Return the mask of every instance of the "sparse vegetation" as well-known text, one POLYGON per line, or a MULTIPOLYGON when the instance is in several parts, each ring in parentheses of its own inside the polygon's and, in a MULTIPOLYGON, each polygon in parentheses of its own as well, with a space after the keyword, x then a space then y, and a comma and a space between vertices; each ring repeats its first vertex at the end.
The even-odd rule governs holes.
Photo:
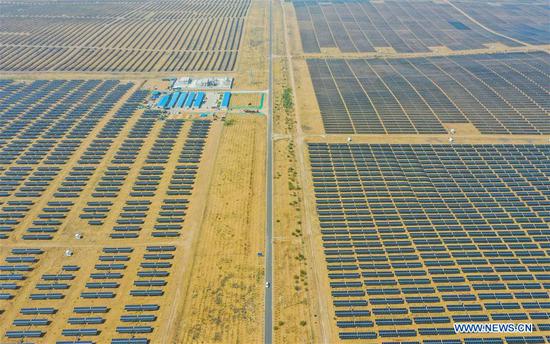
POLYGON ((293 106, 292 89, 289 87, 285 87, 283 91, 283 105, 286 112, 289 113, 293 111, 293 106))

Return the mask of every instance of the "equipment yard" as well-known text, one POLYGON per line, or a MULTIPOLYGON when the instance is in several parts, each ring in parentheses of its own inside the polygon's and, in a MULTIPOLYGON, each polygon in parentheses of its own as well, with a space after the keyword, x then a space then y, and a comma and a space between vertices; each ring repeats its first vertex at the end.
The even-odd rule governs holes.
POLYGON ((550 10, 547 1, 493 0, 161 0, 62 0, 0 0, 0 344, 85 344, 230 343, 541 344, 550 342, 550 245, 550 10))

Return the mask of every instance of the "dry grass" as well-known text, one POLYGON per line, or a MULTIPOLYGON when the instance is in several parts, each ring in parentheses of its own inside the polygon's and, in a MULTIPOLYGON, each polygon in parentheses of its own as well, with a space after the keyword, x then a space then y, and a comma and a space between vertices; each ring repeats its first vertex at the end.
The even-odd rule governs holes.
POLYGON ((275 143, 275 203, 276 215, 275 232, 276 237, 274 245, 276 259, 274 263, 276 296, 275 300, 274 337, 276 343, 312 343, 316 337, 313 331, 313 321, 310 306, 312 302, 310 298, 311 293, 309 280, 311 267, 306 259, 302 223, 301 224, 302 204, 300 186, 296 173, 296 164, 294 148, 292 141, 280 140, 275 143))
POLYGON ((256 343, 261 341, 263 316, 262 304, 263 290, 263 261, 256 253, 263 250, 264 222, 264 213, 265 129, 265 120, 259 117, 229 117, 233 120, 231 125, 225 126, 216 160, 202 227, 198 238, 194 262, 189 280, 190 285, 184 298, 184 309, 181 319, 179 335, 174 342, 183 343, 256 343))
POLYGON ((237 61, 235 80, 233 85, 235 89, 255 89, 262 90, 267 88, 267 70, 268 66, 267 61, 267 25, 268 21, 267 2, 259 0, 252 0, 250 6, 248 15, 246 19, 244 34, 242 38, 239 54, 237 61))
MULTIPOLYGON (((286 89, 292 95, 292 89, 286 57, 286 49, 281 6, 274 6, 276 25, 282 25, 276 27, 275 33, 276 43, 274 47, 278 57, 274 62, 275 83, 274 88, 274 124, 277 140, 274 144, 275 169, 274 178, 275 233, 274 252, 275 293, 274 338, 274 343, 314 343, 319 341, 318 328, 314 305, 315 289, 316 284, 311 283, 314 267, 308 259, 306 252, 306 245, 302 221, 304 213, 300 178, 297 173, 297 155, 294 138, 296 134, 296 113, 293 105, 285 107, 283 95, 286 89)), ((296 104, 297 100, 293 98, 291 104, 296 104)), ((293 7, 288 3, 287 9, 293 7)))
POLYGON ((231 95, 230 109, 258 108, 262 105, 262 100, 263 94, 259 93, 236 93, 231 95))
POLYGON ((324 129, 322 119, 313 86, 306 61, 302 59, 293 59, 293 65, 295 77, 297 95, 300 99, 299 106, 299 111, 301 118, 302 131, 307 134, 320 134, 324 133, 324 129))

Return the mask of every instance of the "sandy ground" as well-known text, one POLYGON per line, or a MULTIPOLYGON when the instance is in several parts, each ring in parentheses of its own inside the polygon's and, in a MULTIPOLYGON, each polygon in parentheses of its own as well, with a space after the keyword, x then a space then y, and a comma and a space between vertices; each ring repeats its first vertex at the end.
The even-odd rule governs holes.
MULTIPOLYGON (((309 220, 304 209, 303 188, 299 165, 300 152, 296 147, 299 125, 296 109, 285 109, 282 102, 284 89, 292 86, 292 79, 288 67, 287 50, 289 41, 285 42, 285 31, 282 26, 285 22, 282 17, 282 9, 293 11, 292 4, 286 3, 282 6, 274 6, 276 25, 275 35, 276 41, 275 49, 277 56, 274 62, 274 72, 277 76, 274 87, 275 169, 275 260, 275 286, 276 290, 274 328, 274 339, 276 343, 319 343, 321 339, 321 324, 319 320, 322 316, 317 306, 319 299, 318 284, 315 277, 319 269, 310 255, 309 246, 309 220)), ((302 101, 293 94, 293 103, 299 105, 302 101)), ((292 22, 286 21, 287 28, 292 22)))
MULTIPOLYGON (((184 293, 181 297, 183 308, 177 315, 176 335, 168 342, 179 343, 261 343, 263 322, 263 258, 257 255, 264 247, 265 209, 265 118, 258 116, 248 116, 229 115, 225 123, 218 152, 214 164, 212 181, 208 189, 208 199, 200 231, 193 244, 196 250, 191 259, 192 268, 185 278, 184 293)), ((265 57, 267 53, 267 7, 263 1, 253 0, 248 13, 235 74, 234 90, 264 90, 267 86, 267 61, 265 57)))
MULTIPOLYGON (((214 123, 209 136, 185 221, 182 237, 172 240, 154 239, 149 236, 171 173, 164 175, 140 239, 113 241, 108 236, 144 160, 162 126, 160 122, 154 126, 125 182, 103 227, 90 227, 78 217, 112 157, 137 119, 137 113, 129 120, 97 169, 55 239, 48 243, 32 243, 19 241, 22 228, 31 222, 103 125, 111 118, 113 112, 105 118, 83 143, 14 234, 0 246, 0 261, 9 255, 12 247, 45 247, 46 252, 11 301, 0 301, 0 334, 10 327, 20 308, 29 306, 28 297, 44 273, 59 273, 62 264, 77 264, 81 266, 63 301, 35 301, 32 306, 55 306, 61 310, 53 318, 47 336, 36 342, 49 343, 59 339, 74 306, 93 305, 94 301, 85 302, 79 297, 101 253, 101 246, 135 246, 115 299, 99 303, 111 303, 114 309, 106 315, 106 324, 96 326, 102 330, 97 342, 106 342, 117 335, 113 329, 118 326, 123 304, 153 302, 162 305, 150 337, 153 343, 260 343, 263 337, 263 258, 257 255, 264 249, 265 187, 265 118, 258 116, 229 116, 225 125, 218 120, 214 123), (164 296, 153 301, 128 295, 148 244, 169 244, 178 246, 164 296), (74 249, 75 255, 67 259, 62 253, 69 247, 74 249), (84 232, 85 240, 75 241, 75 231, 84 232)), ((386 51, 371 54, 343 54, 333 51, 304 55, 292 3, 280 1, 274 6, 275 34, 275 182, 274 339, 276 343, 337 343, 327 272, 320 239, 307 155, 307 142, 347 142, 349 136, 353 142, 376 143, 449 143, 449 135, 324 135, 323 125, 305 59, 309 57, 411 57, 386 51), (284 87, 292 87, 296 104, 294 111, 286 112, 281 101, 284 87), (283 27, 282 6, 285 10, 286 32, 283 27), (287 62, 287 47, 290 54, 291 68, 287 62)), ((236 90, 266 90, 267 71, 267 9, 265 1, 253 0, 250 7, 235 71, 230 73, 67 73, 5 73, 2 78, 49 79, 113 79, 128 80, 159 79, 146 84, 149 89, 165 85, 160 79, 168 76, 233 76, 236 90)), ((481 135, 472 125, 454 125, 453 143, 548 143, 548 138, 539 136, 481 135)), ((183 128, 166 166, 167 172, 175 164, 190 126, 188 121, 183 128)), ((534 49, 529 47, 511 48, 500 46, 489 47, 464 54, 534 49)), ((451 53, 444 47, 434 47, 426 56, 451 53)), ((2 338, 0 343, 11 343, 2 338)))
POLYGON ((177 338, 172 342, 183 343, 259 343, 263 335, 259 329, 263 321, 263 259, 256 254, 263 250, 265 194, 264 190, 265 152, 265 119, 258 117, 230 117, 225 121, 231 124, 224 127, 210 186, 207 205, 193 260, 193 267, 188 278, 189 286, 184 297, 184 309, 179 318, 180 323, 177 338))
POLYGON ((232 88, 244 90, 248 89, 265 90, 267 87, 267 70, 268 66, 266 57, 267 55, 267 37, 268 32, 267 28, 268 20, 266 1, 258 0, 252 0, 250 6, 248 14, 246 18, 245 29, 241 42, 241 46, 237 60, 234 84, 232 88))
POLYGON ((230 109, 253 108, 259 108, 261 104, 262 97, 262 93, 238 93, 236 94, 232 94, 230 104, 230 109))
POLYGON ((465 134, 457 131, 455 135, 407 135, 403 134, 383 135, 316 135, 304 136, 305 142, 318 142, 341 143, 348 142, 349 137, 352 143, 365 143, 380 144, 384 143, 395 144, 548 144, 548 138, 541 135, 485 135, 465 134), (453 137, 453 143, 449 142, 449 137, 453 137))

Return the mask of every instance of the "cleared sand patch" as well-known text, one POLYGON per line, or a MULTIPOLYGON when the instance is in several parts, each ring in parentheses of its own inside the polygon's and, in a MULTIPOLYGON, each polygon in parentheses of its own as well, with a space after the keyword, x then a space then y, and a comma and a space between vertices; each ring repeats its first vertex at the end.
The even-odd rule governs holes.
POLYGON ((261 343, 263 318, 263 258, 257 256, 257 252, 262 251, 264 246, 265 176, 265 119, 260 117, 247 117, 229 116, 223 131, 215 165, 202 227, 198 237, 196 251, 189 281, 190 285, 184 297, 184 308, 177 338, 174 342, 181 343, 261 343))
POLYGON ((340 54, 341 52, 339 48, 337 47, 332 47, 330 48, 324 47, 321 48, 321 53, 324 54, 331 55, 340 54))
POLYGON ((263 107, 264 99, 264 95, 260 93, 236 93, 231 96, 230 109, 259 109, 263 107))
POLYGON ((429 47, 432 52, 444 55, 451 54, 453 53, 453 50, 446 46, 431 46, 433 47, 429 47))
POLYGON ((253 0, 250 5, 248 14, 245 20, 246 22, 236 66, 235 80, 233 86, 234 89, 265 89, 267 86, 266 80, 268 64, 267 63, 267 52, 268 32, 267 27, 268 21, 267 2, 259 0, 253 0))
POLYGON ((471 123, 442 123, 444 128, 450 133, 452 129, 454 129, 457 136, 458 135, 480 135, 480 133, 478 129, 471 123))
POLYGON ((302 59, 294 59, 292 68, 294 69, 297 96, 300 100, 298 104, 299 108, 299 114, 301 117, 301 123, 303 132, 307 134, 323 134, 324 130, 322 118, 309 71, 306 60, 302 59))
POLYGON ((393 55, 397 54, 397 51, 392 47, 375 47, 375 49, 378 53, 385 54, 389 54, 393 55))

